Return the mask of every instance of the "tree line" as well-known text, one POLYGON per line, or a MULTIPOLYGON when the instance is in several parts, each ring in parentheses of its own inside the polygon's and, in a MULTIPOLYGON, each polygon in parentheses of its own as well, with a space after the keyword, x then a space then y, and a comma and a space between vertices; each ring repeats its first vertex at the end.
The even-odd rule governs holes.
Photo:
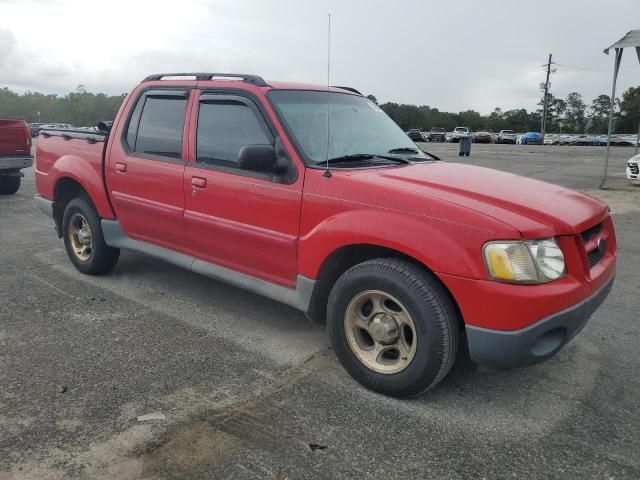
MULTIPOLYGON (((0 89, 0 116, 22 117, 29 122, 46 122, 67 123, 77 126, 93 126, 102 120, 113 120, 126 94, 111 96, 101 93, 90 93, 80 84, 76 91, 65 95, 45 94, 34 92, 19 94, 7 88, 0 89)), ((455 113, 442 111, 426 105, 420 106, 390 102, 380 104, 381 108, 403 129, 417 128, 428 131, 433 127, 444 127, 448 132, 458 126, 467 126, 473 131, 497 131, 508 128, 519 132, 539 131, 543 103, 541 99, 537 110, 530 112, 523 108, 504 111, 497 107, 488 116, 472 110, 455 113)), ((598 95, 588 106, 580 93, 572 92, 564 99, 549 95, 546 133, 606 133, 610 99, 609 95, 598 95)), ((616 100, 614 133, 636 133, 640 122, 640 87, 631 87, 616 100)), ((370 99, 378 103, 374 95, 369 95, 370 99)))
MULTIPOLYGON (((467 126, 473 131, 485 131, 495 132, 505 129, 510 129, 518 132, 533 131, 540 131, 543 103, 542 98, 536 111, 528 111, 523 108, 504 111, 497 106, 488 116, 473 110, 467 110, 459 113, 443 112, 435 108, 424 105, 420 106, 390 102, 378 105, 404 130, 415 128, 427 131, 434 127, 443 127, 449 132, 457 126, 467 126)), ((608 118, 610 106, 610 96, 602 94, 596 97, 588 106, 579 92, 571 92, 564 100, 549 93, 547 117, 546 133, 606 133, 608 128, 608 118)), ((640 121, 640 87, 631 87, 616 99, 614 112, 614 133, 637 133, 640 121)), ((378 103, 375 96, 369 95, 370 100, 378 103)))
POLYGON ((21 94, 12 91, 8 88, 0 89, 0 116, 17 117, 24 118, 27 122, 66 123, 76 126, 95 126, 101 120, 113 120, 126 95, 111 96, 101 93, 96 94, 88 92, 80 85, 75 92, 60 96, 55 94, 45 94, 34 92, 28 92, 21 94))

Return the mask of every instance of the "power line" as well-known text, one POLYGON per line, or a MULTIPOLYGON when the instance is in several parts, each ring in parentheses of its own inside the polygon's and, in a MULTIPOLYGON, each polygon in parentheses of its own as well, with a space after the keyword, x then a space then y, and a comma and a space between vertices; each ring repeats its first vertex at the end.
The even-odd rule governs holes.
POLYGON ((607 71, 595 69, 584 67, 561 64, 556 63, 556 65, 560 66, 560 67, 573 69, 587 71, 603 73, 608 73, 607 71))

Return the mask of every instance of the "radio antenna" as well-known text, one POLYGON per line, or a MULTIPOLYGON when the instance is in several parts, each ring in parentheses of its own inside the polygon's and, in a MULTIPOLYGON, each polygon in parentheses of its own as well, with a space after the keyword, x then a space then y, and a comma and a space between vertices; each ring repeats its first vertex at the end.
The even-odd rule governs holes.
POLYGON ((328 28, 327 61, 327 130, 327 137, 326 160, 326 167, 323 176, 329 178, 332 176, 329 167, 329 159, 330 137, 330 91, 329 93, 330 85, 330 75, 331 53, 331 13, 328 13, 328 28))

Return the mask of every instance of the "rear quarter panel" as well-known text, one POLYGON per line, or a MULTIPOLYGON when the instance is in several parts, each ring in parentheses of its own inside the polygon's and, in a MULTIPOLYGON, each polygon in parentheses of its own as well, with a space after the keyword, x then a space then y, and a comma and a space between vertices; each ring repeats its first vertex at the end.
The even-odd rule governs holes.
POLYGON ((38 139, 37 143, 35 176, 37 191, 43 197, 53 201, 56 185, 61 179, 68 178, 74 180, 80 184, 87 193, 95 206, 100 216, 104 218, 115 218, 105 191, 102 173, 102 160, 104 141, 91 144, 82 139, 65 140, 58 136, 45 137, 41 135, 38 139))

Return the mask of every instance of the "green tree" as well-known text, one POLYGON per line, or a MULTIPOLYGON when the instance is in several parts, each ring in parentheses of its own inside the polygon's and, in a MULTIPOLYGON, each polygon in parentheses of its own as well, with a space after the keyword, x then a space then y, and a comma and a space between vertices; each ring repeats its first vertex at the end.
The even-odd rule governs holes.
POLYGON ((476 131, 483 130, 486 125, 486 119, 479 113, 473 110, 467 110, 458 114, 458 126, 467 126, 472 131, 476 131))
POLYGON ((378 105, 378 101, 376 97, 372 94, 368 94, 366 98, 367 98, 375 104, 378 105))
POLYGON ((587 108, 581 96, 578 92, 570 92, 566 99, 566 109, 564 115, 564 124, 568 130, 574 133, 584 133, 586 125, 586 112, 587 108))
POLYGON ((513 130, 517 132, 524 132, 533 130, 538 131, 540 125, 536 125, 532 116, 526 109, 522 108, 523 109, 515 109, 506 111, 503 116, 505 128, 513 130))
MULTIPOLYGON (((559 133, 561 129, 560 126, 563 116, 566 110, 566 102, 562 99, 555 97, 552 93, 548 93, 548 103, 547 110, 546 127, 545 129, 546 133, 559 133)), ((539 108, 536 112, 540 119, 543 112, 544 98, 543 96, 538 104, 539 108)))
POLYGON ((588 123, 589 125, 587 130, 591 133, 603 133, 607 131, 608 127, 608 119, 610 107, 610 96, 602 94, 592 100, 588 113, 588 123))
POLYGON ((23 118, 29 122, 55 122, 68 123, 78 126, 93 126, 102 120, 113 120, 126 95, 108 96, 102 93, 96 94, 87 92, 83 85, 79 85, 76 91, 63 96, 53 95, 46 95, 35 92, 27 92, 23 94, 18 94, 6 88, 0 89, 0 116, 13 116, 23 118))
POLYGON ((502 109, 497 106, 492 113, 488 116, 487 123, 487 130, 494 132, 498 132, 501 130, 506 129, 505 124, 504 115, 502 109))
POLYGON ((621 99, 619 106, 620 110, 616 123, 616 132, 621 133, 635 133, 638 131, 640 120, 640 87, 631 87, 623 93, 621 99))

